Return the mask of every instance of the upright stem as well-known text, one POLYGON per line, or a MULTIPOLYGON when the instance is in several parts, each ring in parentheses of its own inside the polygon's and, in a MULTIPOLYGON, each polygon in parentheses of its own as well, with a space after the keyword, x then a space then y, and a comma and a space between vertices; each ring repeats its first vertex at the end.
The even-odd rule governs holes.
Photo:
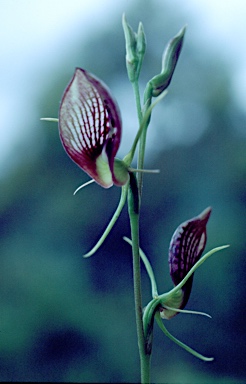
MULTIPOLYGON (((148 124, 147 124, 144 129, 140 138, 139 148, 138 157, 138 169, 143 169, 144 167, 144 161, 146 142, 147 132, 148 124)), ((140 173, 138 175, 138 184, 139 188, 140 202, 141 202, 142 191, 143 185, 143 175, 144 174, 140 173)), ((150 104, 150 101, 149 103, 144 105, 144 113, 148 108, 150 104)))
POLYGON ((142 120, 142 112, 141 105, 140 94, 139 89, 138 82, 136 79, 132 84, 134 92, 136 104, 138 117, 139 125, 141 124, 142 120))
MULTIPOLYGON (((133 195, 139 191, 135 190, 130 187, 128 194, 128 208, 130 221, 132 242, 133 266, 134 292, 135 309, 138 344, 140 358, 141 376, 141 383, 150 383, 150 357, 147 353, 146 355, 144 334, 143 323, 142 295, 141 288, 141 275, 140 266, 139 243, 139 213, 138 204, 136 207, 136 196, 133 195)), ((138 203, 138 195, 137 197, 137 205, 138 203)))
MULTIPOLYGON (((141 125, 143 119, 143 115, 150 105, 150 99, 148 99, 144 106, 144 111, 142 111, 138 81, 136 80, 132 83, 135 96, 137 111, 138 116, 139 126, 141 125)), ((137 168, 139 169, 143 169, 144 165, 144 160, 146 143, 147 129, 148 125, 147 123, 145 128, 144 128, 140 138, 139 141, 138 161, 137 168)), ((143 174, 139 172, 137 176, 138 180, 139 196, 140 200, 140 204, 141 204, 141 200, 143 181, 143 174)))
MULTIPOLYGON (((138 160, 137 167, 139 169, 143 169, 144 163, 145 144, 146 140, 146 130, 145 128, 143 132, 141 135, 139 142, 138 160)), ((139 125, 140 126, 142 121, 143 115, 141 105, 139 87, 138 82, 139 81, 135 80, 132 85, 133 85, 133 88, 135 96, 137 110, 139 125)), ((138 187, 139 189, 140 205, 141 203, 142 186, 143 182, 143 174, 139 173, 138 174, 137 176, 138 180, 138 187)))
MULTIPOLYGON (((132 183, 130 180, 130 186, 128 194, 128 207, 130 222, 132 243, 133 265, 134 293, 136 320, 138 343, 140 360, 141 374, 141 383, 144 384, 150 383, 150 355, 146 352, 144 331, 143 326, 143 314, 142 301, 141 280, 140 258, 139 249, 139 214, 141 203, 142 175, 138 173, 138 181, 136 182, 134 174, 132 177, 132 183), (132 188, 134 184, 137 188, 132 188)), ((133 86, 136 102, 139 124, 140 127, 143 118, 138 82, 137 80, 132 83, 133 86)), ((146 140, 146 135, 142 134, 140 137, 140 146, 138 158, 138 168, 142 170, 144 161, 145 141, 143 144, 143 136, 145 136, 144 141, 146 140)))

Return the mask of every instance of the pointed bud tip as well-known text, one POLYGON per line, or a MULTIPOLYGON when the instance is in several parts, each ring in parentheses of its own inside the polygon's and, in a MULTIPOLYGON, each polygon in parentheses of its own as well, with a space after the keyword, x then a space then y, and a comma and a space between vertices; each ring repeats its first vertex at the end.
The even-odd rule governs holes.
POLYGON ((143 24, 140 20, 138 27, 138 35, 140 33, 144 33, 144 29, 143 24))
POLYGON ((127 22, 125 12, 123 12, 122 17, 122 22, 123 26, 125 24, 127 24, 127 22))
POLYGON ((179 36, 183 37, 185 35, 187 27, 187 24, 182 28, 181 29, 178 33, 177 36, 179 36))

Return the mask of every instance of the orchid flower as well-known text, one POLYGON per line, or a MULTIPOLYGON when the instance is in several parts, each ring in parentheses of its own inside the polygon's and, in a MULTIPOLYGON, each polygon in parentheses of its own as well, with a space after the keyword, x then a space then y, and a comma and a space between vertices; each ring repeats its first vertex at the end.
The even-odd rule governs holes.
MULTIPOLYGON (((176 286, 182 281, 201 256, 205 247, 207 238, 206 231, 206 225, 209 219, 211 212, 211 208, 208 207, 199 215, 179 225, 172 237, 169 248, 169 259, 168 257, 170 274, 174 284, 176 286)), ((193 279, 193 273, 179 291, 178 290, 167 305, 182 310, 187 304, 191 291, 193 279)), ((168 309, 162 308, 160 313, 162 318, 169 319, 179 313, 168 309)))
MULTIPOLYGON (((83 187, 95 181, 104 188, 108 188, 114 185, 122 187, 121 196, 119 203, 113 216, 103 234, 99 239, 95 246, 83 256, 88 257, 96 252, 108 235, 118 218, 126 201, 129 184, 131 189, 134 189, 136 184, 133 172, 143 172, 158 173, 160 170, 150 170, 134 169, 130 167, 141 134, 147 122, 154 107, 166 94, 164 91, 146 110, 130 151, 122 160, 116 158, 121 139, 122 127, 121 116, 117 103, 112 96, 107 86, 100 80, 85 70, 80 68, 76 68, 74 75, 64 92, 61 102, 59 112, 59 118, 42 118, 42 120, 58 122, 60 137, 61 141, 66 152, 75 163, 93 179, 78 187, 75 191, 74 194, 83 187)), ((138 202, 136 198, 135 204, 137 209, 138 202)), ((135 198, 138 193, 135 191, 135 198)))
MULTIPOLYGON (((162 319, 168 320, 180 313, 184 313, 200 315, 211 317, 211 316, 203 312, 183 309, 186 305, 190 296, 194 273, 197 268, 212 255, 217 252, 228 247, 228 245, 217 247, 208 252, 201 257, 205 247, 207 238, 206 231, 206 226, 211 213, 211 208, 207 207, 202 213, 195 217, 180 224, 174 233, 171 239, 169 249, 169 264, 170 274, 175 286, 168 292, 162 294, 158 294, 157 285, 152 267, 147 257, 141 249, 139 250, 141 259, 142 259, 151 282, 152 299, 144 309, 143 319, 146 353, 151 355, 154 318, 158 325, 165 335, 188 352, 202 360, 207 361, 212 361, 213 357, 206 357, 202 355, 171 335, 164 325, 162 319)), ((131 240, 125 237, 124 239, 132 246, 131 240)))
POLYGON ((60 137, 65 150, 72 160, 100 185, 105 188, 109 188, 114 184, 118 186, 126 185, 129 177, 127 167, 123 161, 115 158, 117 152, 120 144, 122 127, 120 112, 116 102, 111 95, 107 87, 93 75, 80 68, 76 68, 74 75, 67 87, 62 98, 59 113, 59 127, 60 137))

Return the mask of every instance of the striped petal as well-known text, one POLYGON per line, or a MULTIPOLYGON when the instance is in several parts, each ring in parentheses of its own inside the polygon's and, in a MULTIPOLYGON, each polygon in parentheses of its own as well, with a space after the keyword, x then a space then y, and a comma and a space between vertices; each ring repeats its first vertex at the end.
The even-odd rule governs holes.
POLYGON ((75 163, 79 166, 102 187, 108 188, 116 182, 114 174, 114 159, 120 144, 121 136, 121 119, 119 110, 108 89, 103 83, 83 69, 76 68, 74 75, 67 87, 64 93, 61 103, 59 113, 59 127, 60 137, 65 150, 75 163))
MULTIPOLYGON (((174 233, 171 240, 169 250, 169 262, 170 274, 175 286, 179 284, 186 275, 201 256, 206 244, 207 235, 206 234, 206 225, 211 213, 211 209, 210 207, 206 209, 198 216, 181 224, 174 233)), ((183 293, 182 304, 178 307, 181 309, 185 307, 189 298, 191 290, 193 278, 193 274, 185 284, 182 289, 183 293)))

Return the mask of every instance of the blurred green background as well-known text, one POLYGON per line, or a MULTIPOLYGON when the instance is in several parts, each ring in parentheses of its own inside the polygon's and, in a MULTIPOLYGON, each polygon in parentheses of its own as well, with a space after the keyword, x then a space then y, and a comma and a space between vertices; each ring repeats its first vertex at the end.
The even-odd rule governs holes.
MULTIPOLYGON (((121 191, 116 187, 107 190, 92 184, 73 197, 73 191, 89 178, 66 156, 59 139, 56 123, 40 122, 39 117, 57 117, 61 96, 77 65, 87 69, 108 84, 119 103, 122 113, 124 132, 119 157, 126 155, 138 127, 133 94, 125 71, 125 48, 120 11, 102 28, 85 37, 78 29, 76 36, 61 48, 59 65, 51 68, 46 87, 38 87, 33 81, 32 86, 36 108, 31 120, 19 123, 19 131, 30 125, 26 142, 32 148, 27 154, 24 147, 20 145, 21 161, 1 179, 0 218, 1 222, 0 337, 0 381, 135 382, 139 381, 139 365, 135 325, 132 276, 131 249, 121 238, 130 234, 126 208, 109 236, 99 251, 91 259, 83 259, 82 255, 94 245, 113 213, 121 191)), ((207 250, 219 245, 230 244, 230 248, 212 257, 195 274, 193 289, 187 308, 209 312, 213 319, 180 314, 165 325, 177 337, 205 355, 216 357, 213 363, 201 362, 171 342, 155 327, 152 363, 152 381, 158 383, 241 383, 246 379, 245 356, 246 329, 244 304, 245 300, 246 150, 245 114, 233 97, 231 75, 233 68, 223 56, 224 47, 216 51, 192 38, 197 20, 173 6, 172 2, 126 1, 124 7, 128 20, 136 31, 140 19, 144 24, 148 45, 141 78, 141 91, 149 79, 160 71, 162 51, 167 42, 190 19, 183 49, 168 95, 154 110, 148 136, 146 168, 160 169, 160 175, 145 175, 141 219, 141 246, 150 259, 155 272, 160 293, 172 288, 167 259, 169 241, 176 227, 182 222, 198 214, 209 205, 213 210, 208 225, 207 250)), ((143 268, 143 299, 145 306, 151 298, 149 281, 143 268)))

